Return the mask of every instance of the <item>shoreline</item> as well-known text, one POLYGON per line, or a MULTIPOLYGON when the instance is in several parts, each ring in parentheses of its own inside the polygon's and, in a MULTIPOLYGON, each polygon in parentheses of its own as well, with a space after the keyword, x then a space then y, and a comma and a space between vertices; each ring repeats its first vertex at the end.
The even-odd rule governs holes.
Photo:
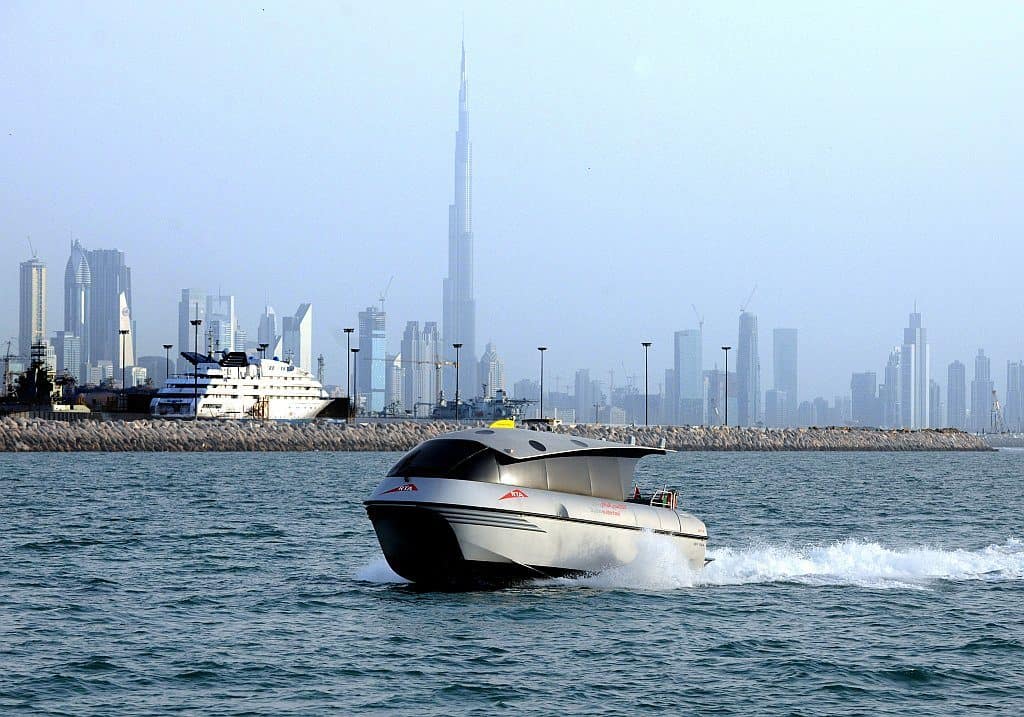
MULTIPOLYGON (((450 431, 484 426, 480 423, 405 421, 354 423, 314 421, 299 423, 206 420, 197 422, 161 419, 68 421, 8 417, 0 418, 0 452, 150 452, 407 451, 422 441, 450 431)), ((574 424, 555 427, 554 432, 625 443, 635 440, 636 445, 659 446, 678 451, 937 451, 978 452, 995 450, 981 437, 953 429, 870 429, 839 427, 774 429, 727 427, 671 426, 615 426, 599 424, 574 424)))

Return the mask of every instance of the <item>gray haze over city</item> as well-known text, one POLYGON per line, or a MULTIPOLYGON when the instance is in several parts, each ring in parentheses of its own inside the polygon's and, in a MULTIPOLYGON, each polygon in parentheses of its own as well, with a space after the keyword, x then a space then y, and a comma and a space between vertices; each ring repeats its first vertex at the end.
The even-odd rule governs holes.
POLYGON ((656 394, 673 359, 672 333, 704 322, 704 367, 721 362, 721 344, 736 345, 739 310, 745 301, 758 317, 762 389, 772 386, 772 328, 799 329, 800 400, 849 393, 851 371, 882 371, 917 302, 931 347, 931 376, 945 388, 946 365, 959 358, 973 375, 973 356, 984 347, 1001 391, 1007 361, 1023 359, 1021 286, 1022 84, 1024 6, 1016 3, 773 3, 429 5, 273 3, 82 4, 10 2, 0 5, 0 215, 3 219, 0 336, 18 336, 18 263, 31 257, 26 235, 49 268, 48 332, 62 327, 62 275, 73 237, 90 249, 120 249, 131 267, 138 354, 162 354, 162 343, 177 343, 180 289, 198 287, 236 296, 238 317, 252 336, 267 299, 281 316, 305 301, 314 305, 313 352, 327 357, 327 382, 344 383, 345 350, 340 331, 377 300, 393 275, 386 301, 389 352, 397 351, 406 320, 441 321, 448 248, 463 22, 469 90, 477 355, 492 340, 505 363, 506 383, 538 375, 536 346, 546 345, 546 379, 564 390, 579 367, 600 378, 644 375, 642 341, 650 341, 651 392, 656 394))

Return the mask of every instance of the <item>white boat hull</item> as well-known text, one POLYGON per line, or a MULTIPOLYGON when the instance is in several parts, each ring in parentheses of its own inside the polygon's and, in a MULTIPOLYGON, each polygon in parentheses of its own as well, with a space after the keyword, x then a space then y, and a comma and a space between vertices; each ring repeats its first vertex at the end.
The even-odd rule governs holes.
POLYGON ((496 583, 540 577, 593 573, 635 561, 645 529, 663 535, 678 554, 678 559, 696 570, 704 566, 707 534, 703 523, 686 512, 640 504, 490 483, 432 478, 396 478, 387 478, 365 504, 387 560, 397 574, 419 584, 451 586, 496 583))

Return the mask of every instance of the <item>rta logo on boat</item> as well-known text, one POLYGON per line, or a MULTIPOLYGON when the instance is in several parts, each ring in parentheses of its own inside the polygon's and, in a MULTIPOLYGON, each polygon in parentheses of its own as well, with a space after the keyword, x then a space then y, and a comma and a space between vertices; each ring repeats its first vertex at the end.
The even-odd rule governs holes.
POLYGON ((525 492, 519 489, 515 489, 502 496, 499 500, 503 500, 511 498, 527 498, 528 496, 525 492))
POLYGON ((414 484, 410 483, 406 483, 386 491, 381 494, 387 494, 399 492, 417 491, 418 489, 414 484))

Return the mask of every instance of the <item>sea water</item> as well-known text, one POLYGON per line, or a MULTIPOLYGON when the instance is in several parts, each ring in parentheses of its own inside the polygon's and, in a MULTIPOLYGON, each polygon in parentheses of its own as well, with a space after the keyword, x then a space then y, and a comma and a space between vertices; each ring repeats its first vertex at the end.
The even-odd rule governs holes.
POLYGON ((678 487, 685 507, 708 523, 712 564, 697 573, 677 562, 661 536, 644 534, 637 562, 581 579, 540 580, 505 590, 457 593, 421 592, 405 584, 384 562, 361 503, 397 454, 32 454, 0 456, 0 714, 208 715, 405 714, 627 715, 646 714, 842 714, 846 715, 1024 714, 1024 451, 983 454, 684 453, 644 459, 637 474, 643 488, 678 487))

